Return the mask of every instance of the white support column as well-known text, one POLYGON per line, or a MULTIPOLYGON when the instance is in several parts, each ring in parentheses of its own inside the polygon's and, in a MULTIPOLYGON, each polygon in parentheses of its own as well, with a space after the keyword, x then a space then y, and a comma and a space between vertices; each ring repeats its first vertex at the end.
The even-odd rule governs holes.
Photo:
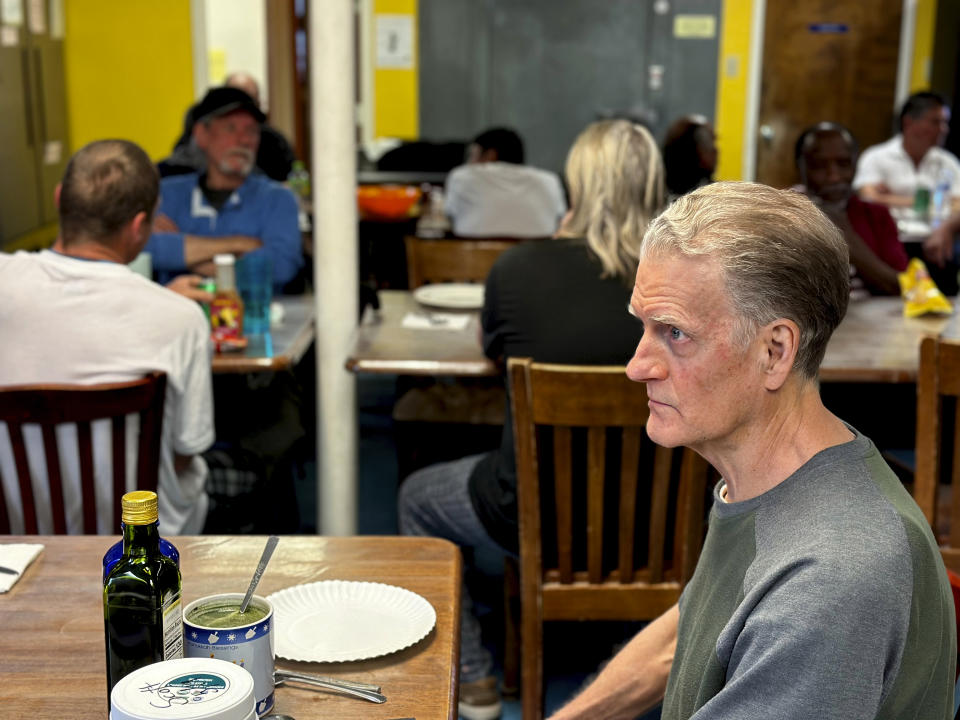
POLYGON ((350 535, 356 532, 357 484, 357 422, 355 377, 343 368, 358 315, 358 296, 354 74, 354 12, 352 0, 326 0, 322 5, 314 4, 309 15, 312 149, 314 227, 314 274, 316 309, 317 407, 318 414, 317 433, 318 532, 327 535, 350 535))
POLYGON ((895 117, 899 112, 900 108, 910 93, 916 23, 916 0, 903 0, 902 11, 899 49, 893 112, 895 117))
POLYGON ((751 16, 749 64, 747 71, 747 98, 744 113, 745 117, 741 167, 742 180, 753 182, 756 178, 756 158, 759 135, 759 115, 760 109, 765 26, 766 0, 753 0, 751 16))
POLYGON ((207 35, 206 14, 206 0, 190 0, 191 38, 191 45, 193 60, 194 97, 198 100, 204 96, 207 90, 208 80, 207 35))

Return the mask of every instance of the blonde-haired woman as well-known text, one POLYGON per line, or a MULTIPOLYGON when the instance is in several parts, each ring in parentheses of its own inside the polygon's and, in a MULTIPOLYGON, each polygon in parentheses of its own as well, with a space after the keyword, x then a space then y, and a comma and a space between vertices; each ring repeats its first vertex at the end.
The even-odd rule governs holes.
MULTIPOLYGON (((531 357, 539 361, 575 364, 627 364, 640 338, 640 326, 627 312, 639 249, 647 225, 663 206, 665 173, 656 143, 646 128, 621 120, 594 122, 580 134, 569 153, 566 170, 572 206, 554 239, 527 241, 500 255, 488 277, 482 318, 484 351, 492 358, 531 357)), ((402 534, 445 537, 465 548, 518 552, 514 447, 508 406, 500 450, 427 467, 412 474, 402 485, 399 503, 400 527, 402 534)), ((491 720, 501 714, 491 655, 482 647, 479 623, 473 614, 469 593, 465 592, 461 625, 461 674, 460 715, 468 720, 491 720)))
POLYGON ((618 276, 631 281, 636 270, 640 244, 647 225, 663 207, 665 192, 663 163, 654 139, 644 127, 624 120, 608 120, 592 123, 577 138, 568 155, 565 174, 569 188, 571 207, 556 237, 585 239, 590 250, 603 267, 603 277, 618 276))

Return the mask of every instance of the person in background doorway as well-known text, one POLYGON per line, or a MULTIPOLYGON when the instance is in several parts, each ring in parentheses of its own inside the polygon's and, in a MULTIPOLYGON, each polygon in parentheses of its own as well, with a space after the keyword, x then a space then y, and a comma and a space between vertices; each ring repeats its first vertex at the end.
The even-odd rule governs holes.
MULTIPOLYGON (((500 254, 487 279, 481 322, 484 352, 494 360, 528 356, 543 362, 597 365, 624 364, 636 343, 638 327, 624 311, 645 228, 664 204, 663 166, 655 140, 645 128, 622 119, 594 122, 579 135, 569 153, 566 168, 572 207, 555 238, 524 242, 500 254)), ((399 523, 402 534, 445 537, 466 549, 516 553, 519 549, 514 441, 508 401, 499 450, 430 466, 413 473, 402 483, 399 500, 399 523)), ((460 716, 469 720, 490 720, 500 714, 501 706, 490 654, 482 645, 480 623, 473 613, 470 592, 465 585, 461 621, 460 716)))
POLYGON ((699 115, 687 115, 676 120, 668 129, 664 141, 663 154, 668 192, 674 199, 712 181, 718 158, 715 133, 706 117, 699 115))
POLYGON ((523 142, 517 133, 507 128, 493 128, 478 135, 469 147, 467 163, 451 170, 446 181, 445 213, 450 217, 454 235, 469 237, 551 237, 556 230, 567 209, 562 186, 555 173, 525 165, 523 142))
POLYGON ((805 194, 827 215, 842 232, 848 247, 852 272, 851 293, 866 290, 873 294, 897 295, 900 291, 896 274, 906 269, 908 257, 899 239, 896 223, 885 206, 861 200, 853 191, 852 183, 857 163, 857 143, 847 128, 833 122, 823 122, 803 131, 795 146, 795 159, 805 194))

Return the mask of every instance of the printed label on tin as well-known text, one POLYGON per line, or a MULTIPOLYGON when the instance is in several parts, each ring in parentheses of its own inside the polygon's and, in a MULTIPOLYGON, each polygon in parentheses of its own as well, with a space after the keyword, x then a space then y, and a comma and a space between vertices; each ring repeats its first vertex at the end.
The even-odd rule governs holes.
POLYGON ((230 682, 226 677, 214 673, 204 672, 178 675, 161 683, 148 683, 140 687, 140 691, 144 693, 150 693, 154 696, 150 701, 151 707, 164 708, 183 705, 190 705, 215 699, 230 687, 230 682))
POLYGON ((183 657, 183 635, 182 622, 181 599, 179 593, 168 597, 162 608, 163 624, 163 641, 164 647, 163 656, 164 660, 178 659, 183 657))
POLYGON ((254 625, 236 629, 207 629, 193 626, 188 618, 184 624, 184 652, 186 657, 203 658, 212 658, 229 662, 246 669, 252 675, 258 715, 266 712, 273 706, 274 670, 274 655, 271 629, 272 616, 254 625))

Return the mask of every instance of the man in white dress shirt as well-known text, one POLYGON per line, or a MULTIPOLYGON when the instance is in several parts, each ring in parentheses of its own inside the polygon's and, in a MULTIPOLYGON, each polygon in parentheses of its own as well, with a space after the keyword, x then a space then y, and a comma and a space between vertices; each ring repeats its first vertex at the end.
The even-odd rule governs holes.
POLYGON ((446 181, 446 213, 450 216, 454 234, 466 237, 548 237, 553 235, 567 210, 564 192, 559 178, 555 173, 524 165, 524 152, 522 140, 513 130, 495 127, 477 136, 469 147, 467 164, 452 169, 446 181))
POLYGON ((935 219, 935 226, 930 236, 924 243, 924 252, 928 259, 941 266, 954 256, 954 236, 960 229, 960 213, 950 212, 950 200, 960 198, 960 161, 951 153, 941 147, 949 130, 950 109, 943 97, 933 92, 920 92, 912 95, 905 101, 900 114, 900 133, 889 140, 864 151, 860 159, 853 185, 863 200, 885 204, 890 207, 912 207, 917 188, 926 188, 932 196, 939 185, 943 188, 944 218, 935 219))

